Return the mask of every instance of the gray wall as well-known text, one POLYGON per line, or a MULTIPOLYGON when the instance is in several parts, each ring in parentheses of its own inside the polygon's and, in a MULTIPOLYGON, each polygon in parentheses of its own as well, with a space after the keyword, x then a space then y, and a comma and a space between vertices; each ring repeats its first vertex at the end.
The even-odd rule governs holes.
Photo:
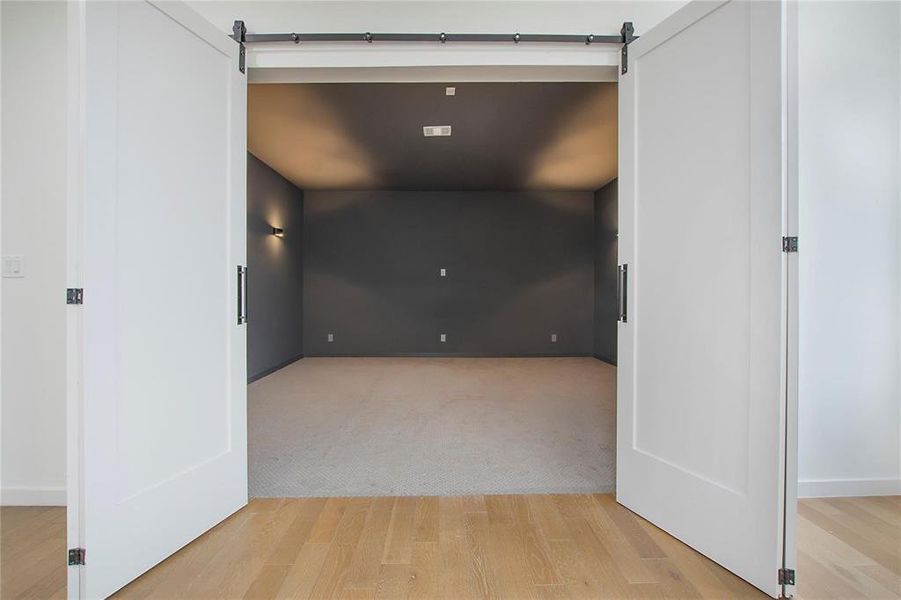
POLYGON ((594 240, 593 199, 591 192, 306 192, 304 204, 304 346, 306 355, 593 355, 594 240), (447 268, 447 278, 438 277, 441 267, 447 268), (441 332, 447 333, 447 343, 438 341, 441 332), (334 343, 327 343, 327 333, 334 333, 334 343), (552 333, 559 335, 556 344, 549 341, 552 333))
POLYGON ((594 301, 594 351, 596 358, 615 365, 617 358, 617 320, 616 291, 617 261, 617 220, 618 210, 617 179, 598 190, 594 195, 595 233, 595 278, 594 301))
POLYGON ((248 155, 247 204, 248 318, 248 379, 253 381, 303 356, 303 192, 251 154, 248 155), (272 227, 281 227, 285 233, 283 238, 277 238, 271 234, 272 227))

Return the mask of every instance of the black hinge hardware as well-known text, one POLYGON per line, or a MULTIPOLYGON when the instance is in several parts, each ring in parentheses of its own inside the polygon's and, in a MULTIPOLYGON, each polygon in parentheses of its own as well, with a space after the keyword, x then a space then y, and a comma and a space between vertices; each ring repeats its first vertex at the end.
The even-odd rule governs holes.
POLYGON ((795 585, 795 570, 782 568, 778 570, 778 581, 779 585, 795 585))
POLYGON ((66 299, 66 303, 70 305, 79 305, 83 304, 84 296, 84 292, 83 288, 67 288, 66 299))
POLYGON ((621 62, 621 73, 625 75, 628 71, 628 45, 635 39, 633 23, 631 22, 624 22, 620 32, 622 37, 621 62))
POLYGON ((246 29, 244 21, 240 20, 235 20, 233 26, 233 39, 239 43, 239 70, 242 74, 246 72, 245 61, 246 63, 246 50, 245 46, 246 36, 246 29))
POLYGON ((85 558, 86 552, 84 548, 73 548, 68 550, 68 566, 78 566, 85 565, 85 558))
POLYGON ((783 252, 791 253, 798 252, 798 236, 784 236, 783 239, 783 252))

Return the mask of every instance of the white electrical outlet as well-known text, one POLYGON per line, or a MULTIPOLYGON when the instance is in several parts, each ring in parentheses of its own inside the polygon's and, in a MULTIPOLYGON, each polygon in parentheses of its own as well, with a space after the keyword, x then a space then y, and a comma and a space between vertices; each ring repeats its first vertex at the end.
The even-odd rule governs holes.
POLYGON ((447 273, 446 268, 441 268, 440 271, 440 277, 446 277, 447 273))
POLYGON ((441 126, 423 126, 423 135, 426 137, 446 137, 452 135, 452 125, 443 125, 441 126))
POLYGON ((442 333, 440 335, 440 342, 445 343, 446 341, 446 334, 442 333))
POLYGON ((25 278, 24 255, 4 255, 2 258, 2 278, 25 278))
POLYGON ((332 342, 334 342, 334 337, 333 333, 328 333, 327 336, 327 341, 331 343, 332 342))
POLYGON ((456 87, 446 87, 446 96, 455 96, 456 87))
POLYGON ((557 335, 556 333, 552 333, 551 336, 551 342, 556 343, 557 341, 557 335))

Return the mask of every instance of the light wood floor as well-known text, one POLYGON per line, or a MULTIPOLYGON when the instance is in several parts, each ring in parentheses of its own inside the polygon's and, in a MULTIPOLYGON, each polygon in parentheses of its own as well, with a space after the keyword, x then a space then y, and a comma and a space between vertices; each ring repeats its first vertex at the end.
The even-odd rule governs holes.
MULTIPOLYGON (((117 598, 448 598, 763 598, 762 593, 615 503, 611 495, 571 495, 567 496, 505 496, 257 500, 122 590, 117 598)), ((804 500, 800 505, 798 594, 804 598, 901 598, 901 497, 804 500)), ((62 508, 2 508, 1 515, 0 573, 2 598, 50 598, 65 596, 65 514, 62 508)))

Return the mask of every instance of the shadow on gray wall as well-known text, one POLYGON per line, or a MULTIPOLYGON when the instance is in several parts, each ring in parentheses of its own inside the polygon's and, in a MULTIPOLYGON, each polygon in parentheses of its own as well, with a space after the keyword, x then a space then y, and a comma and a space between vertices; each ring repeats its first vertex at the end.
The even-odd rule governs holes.
POLYGON ((409 191, 339 192, 309 191, 304 199, 304 349, 306 355, 468 355, 473 356, 594 355, 593 306, 595 279, 594 202, 591 192, 413 192, 409 191))
POLYGON ((248 154, 247 191, 247 305, 248 309, 247 352, 248 380, 253 381, 303 357, 303 192, 297 188, 253 155, 248 154), (272 226, 284 229, 284 238, 278 238, 272 234, 272 226))
POLYGON ((617 283, 618 245, 617 233, 618 227, 618 195, 617 179, 613 181, 594 193, 595 233, 595 277, 594 300, 594 357, 614 365, 617 365, 617 283))

